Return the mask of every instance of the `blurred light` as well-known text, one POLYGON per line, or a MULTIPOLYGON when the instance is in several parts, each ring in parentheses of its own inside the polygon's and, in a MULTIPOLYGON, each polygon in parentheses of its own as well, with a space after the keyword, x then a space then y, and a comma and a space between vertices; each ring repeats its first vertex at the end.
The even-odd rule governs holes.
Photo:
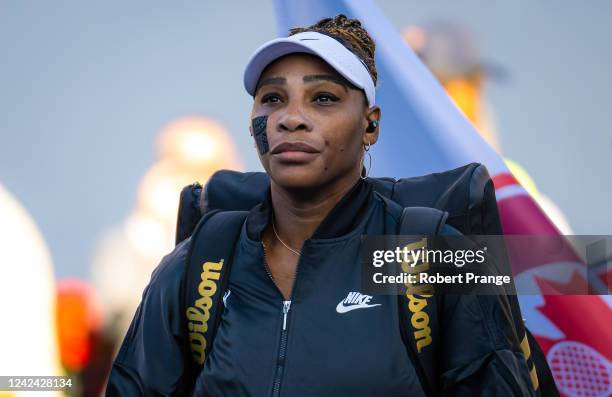
POLYGON ((65 368, 73 372, 79 371, 89 362, 92 349, 92 335, 99 331, 102 322, 101 309, 96 299, 92 288, 84 281, 73 278, 69 278, 58 281, 57 290, 57 315, 58 331, 61 361, 65 368))
POLYGON ((233 168, 239 166, 229 132, 219 123, 213 119, 201 117, 186 117, 173 122, 168 125, 162 130, 157 143, 157 150, 161 159, 170 160, 182 163, 187 167, 209 166, 214 163, 220 168, 233 168))
POLYGON ((169 233, 168 227, 156 219, 146 216, 142 213, 135 213, 130 216, 126 222, 124 228, 126 237, 129 244, 136 249, 138 254, 146 258, 157 259, 172 249, 173 243, 173 233, 169 233))
MULTIPOLYGON (((93 257, 92 270, 92 281, 103 305, 105 326, 110 326, 105 330, 121 339, 125 334, 145 287, 150 277, 152 269, 158 262, 160 258, 144 258, 129 240, 126 234, 127 226, 123 226, 109 230, 99 242, 93 257)), ((152 241, 150 248, 155 248, 152 241)))
MULTIPOLYGON (((9 192, 0 184, 0 310, 2 314, 2 320, 0 328, 0 374, 5 376, 12 375, 62 375, 58 353, 55 315, 56 301, 54 279, 50 254, 42 236, 29 214, 9 192)), ((61 395, 59 393, 47 393, 53 395, 61 395)), ((20 391, 14 395, 23 395, 20 391)))
POLYGON ((403 28, 402 33, 401 33, 404 39, 412 49, 418 52, 422 50, 425 46, 427 38, 424 30, 422 27, 413 25, 403 28))
POLYGON ((443 85, 446 91, 453 101, 470 121, 478 128, 480 109, 480 88, 470 81, 463 79, 452 79, 445 82, 443 85))
POLYGON ((92 278, 103 302, 109 331, 119 338, 123 337, 154 269, 164 255, 173 249, 180 193, 184 187, 195 182, 205 183, 214 172, 221 169, 242 169, 229 133, 222 125, 213 119, 201 117, 185 117, 170 123, 164 127, 156 142, 157 160, 144 176, 138 188, 136 205, 123 224, 105 233, 96 250, 92 265, 92 278))
POLYGON ((530 196, 534 197, 538 195, 538 190, 534 181, 524 168, 514 161, 509 159, 504 159, 506 165, 516 179, 522 186, 527 192, 530 196))
MULTIPOLYGON (((173 225, 175 221, 177 212, 180 192, 183 187, 194 182, 198 177, 192 173, 187 172, 178 165, 168 160, 165 160, 154 165, 147 173, 143 179, 139 188, 138 197, 138 207, 140 211, 155 219, 168 225, 173 225)), ((209 177, 204 169, 200 178, 205 179, 209 177)))

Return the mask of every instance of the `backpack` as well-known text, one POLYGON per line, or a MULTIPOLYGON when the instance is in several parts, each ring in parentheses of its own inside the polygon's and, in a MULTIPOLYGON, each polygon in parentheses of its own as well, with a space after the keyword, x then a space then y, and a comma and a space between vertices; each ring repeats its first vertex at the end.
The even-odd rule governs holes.
MULTIPOLYGON (((184 188, 181 192, 176 232, 176 244, 191 236, 192 241, 187 257, 187 267, 181 282, 181 300, 193 361, 190 368, 196 375, 202 369, 206 358, 210 353, 223 308, 234 248, 249 210, 264 200, 269 184, 268 175, 262 172, 241 172, 222 170, 212 175, 205 187, 195 183, 184 188), (196 308, 188 305, 192 302, 196 302, 196 308)), ((465 234, 502 235, 502 231, 493 184, 485 167, 475 162, 452 170, 423 176, 396 180, 392 178, 368 178, 373 185, 375 193, 404 207, 397 234, 412 235, 438 235, 445 223, 465 234)), ((436 354, 439 329, 435 297, 424 295, 399 295, 399 308, 406 308, 415 299, 429 320, 432 342, 425 347, 419 344, 419 330, 413 328, 408 310, 399 310, 402 338, 427 396, 439 395, 437 383, 436 354)), ((520 344, 530 370, 532 385, 539 396, 559 396, 552 375, 542 351, 524 325, 516 299, 510 299, 511 314, 520 344)))

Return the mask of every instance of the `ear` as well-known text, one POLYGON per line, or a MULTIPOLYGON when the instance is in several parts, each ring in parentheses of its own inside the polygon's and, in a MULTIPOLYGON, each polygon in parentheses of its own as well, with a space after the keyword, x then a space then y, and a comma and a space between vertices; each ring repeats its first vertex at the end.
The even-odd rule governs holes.
POLYGON ((381 112, 380 107, 375 105, 367 109, 366 118, 366 125, 364 129, 363 140, 363 145, 372 145, 376 143, 378 139, 379 135, 380 126, 381 112), (369 127, 373 121, 376 121, 377 123, 376 127, 372 129, 368 129, 368 125, 369 127))

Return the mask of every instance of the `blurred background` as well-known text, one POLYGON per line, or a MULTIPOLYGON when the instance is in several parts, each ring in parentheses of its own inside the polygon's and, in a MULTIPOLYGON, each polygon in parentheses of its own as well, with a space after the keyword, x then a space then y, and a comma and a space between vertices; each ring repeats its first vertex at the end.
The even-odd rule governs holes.
MULTIPOLYGON (((74 395, 95 395, 100 392, 111 358, 130 321, 152 271, 162 256, 172 249, 179 189, 194 181, 204 182, 216 169, 261 170, 248 130, 252 100, 242 87, 242 70, 253 49, 277 35, 273 1, 207 2, 114 1, 98 2, 57 1, 33 3, 5 0, 0 5, 0 210, 0 268, 1 298, 30 302, 32 311, 41 313, 40 337, 47 343, 46 369, 33 372, 78 374, 80 384, 74 395), (19 287, 37 278, 39 297, 19 287)), ((378 0, 378 5, 426 64, 487 141, 505 158, 511 169, 563 232, 577 234, 612 234, 612 183, 612 128, 610 124, 612 81, 612 57, 609 22, 612 6, 608 1, 502 2, 426 2, 402 0, 378 0)), ((0 367, 0 374, 27 374, 12 362, 0 367)), ((18 336, 21 329, 6 327, 18 336)))

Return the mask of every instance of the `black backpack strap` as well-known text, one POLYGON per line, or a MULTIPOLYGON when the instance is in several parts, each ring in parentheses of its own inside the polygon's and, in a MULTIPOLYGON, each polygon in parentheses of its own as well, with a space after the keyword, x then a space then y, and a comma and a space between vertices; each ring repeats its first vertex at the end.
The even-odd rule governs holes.
MULTIPOLYGON (((529 360, 529 355, 525 354, 528 359, 528 365, 530 365, 535 366, 535 372, 530 372, 534 386, 534 387, 541 397, 559 397, 560 395, 555 383, 555 381, 545 355, 532 333, 525 326, 524 328, 527 340, 530 347, 531 355, 531 360, 529 360)), ((530 371, 534 371, 534 367, 530 367, 530 371)))
POLYGON ((223 309, 223 295, 227 288, 235 245, 239 237, 248 212, 244 211, 222 211, 216 210, 208 213, 200 220, 191 237, 191 245, 186 260, 186 267, 181 286, 182 290, 182 300, 183 316, 189 341, 192 360, 190 368, 195 374, 199 373, 212 348, 213 342, 223 309))
MULTIPOLYGON (((400 333, 414 364, 422 386, 427 396, 431 397, 439 395, 439 377, 436 362, 438 341, 439 341, 438 311, 436 299, 430 294, 412 294, 406 293, 398 296, 399 306, 400 333)), ((427 207, 407 207, 403 209, 399 224, 399 235, 419 235, 428 236, 440 234, 448 216, 447 212, 427 207)))
POLYGON ((400 234, 407 235, 439 235, 448 217, 448 213, 434 208, 426 207, 407 207, 403 209, 400 221, 400 234))

